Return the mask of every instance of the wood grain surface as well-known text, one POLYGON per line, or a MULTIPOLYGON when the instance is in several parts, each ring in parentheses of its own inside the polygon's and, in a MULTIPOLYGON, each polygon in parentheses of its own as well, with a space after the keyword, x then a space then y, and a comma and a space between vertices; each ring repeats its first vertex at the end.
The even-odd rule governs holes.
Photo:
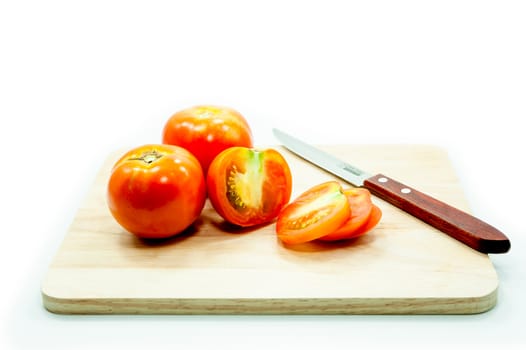
MULTIPOLYGON (((108 158, 73 221, 42 283, 43 306, 51 312, 71 314, 433 314, 467 314, 487 311, 497 303, 498 277, 489 257, 472 249, 376 197, 372 199, 383 211, 382 221, 366 236, 344 243, 310 243, 292 247, 284 246, 275 236, 274 223, 253 229, 239 229, 226 224, 207 203, 202 215, 192 227, 179 236, 158 242, 143 241, 124 231, 111 217, 105 201, 105 191, 110 167, 122 152, 116 152, 108 158)), ((341 145, 321 148, 346 161, 374 173, 385 173, 462 210, 470 212, 462 190, 445 152, 433 146, 423 145, 341 145)), ((285 156, 291 168, 294 183, 293 198, 315 184, 336 178, 279 147, 275 147, 285 156)))

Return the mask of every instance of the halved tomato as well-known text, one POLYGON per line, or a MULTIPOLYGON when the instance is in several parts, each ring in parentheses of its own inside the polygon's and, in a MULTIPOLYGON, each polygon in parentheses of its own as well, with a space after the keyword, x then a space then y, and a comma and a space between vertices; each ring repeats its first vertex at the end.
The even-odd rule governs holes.
POLYGON ((279 238, 286 244, 296 244, 303 243, 317 239, 335 231, 347 221, 351 215, 351 211, 349 202, 340 184, 335 181, 329 181, 318 185, 306 191, 291 203, 285 207, 279 215, 276 226, 276 232, 279 238))
POLYGON ((319 240, 326 241, 332 241, 352 238, 357 236, 356 231, 364 225, 369 220, 373 207, 373 205, 370 192, 364 188, 349 188, 343 191, 349 202, 351 209, 351 217, 339 228, 335 231, 325 236, 319 238, 319 240))
POLYGON ((289 202, 292 189, 292 178, 289 166, 281 154, 274 149, 259 150, 243 147, 231 147, 220 153, 211 163, 207 175, 207 189, 210 202, 219 215, 227 221, 236 225, 246 227, 267 223, 275 219, 283 207, 289 202))

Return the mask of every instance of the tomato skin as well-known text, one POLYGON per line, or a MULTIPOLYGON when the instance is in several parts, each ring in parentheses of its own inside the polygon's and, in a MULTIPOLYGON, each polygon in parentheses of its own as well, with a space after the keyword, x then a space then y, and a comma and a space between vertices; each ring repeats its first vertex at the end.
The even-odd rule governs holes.
POLYGON ((378 224, 381 219, 382 215, 382 213, 381 209, 377 206, 373 204, 373 207, 370 215, 368 220, 365 223, 365 224, 360 227, 353 232, 348 237, 347 235, 346 239, 355 238, 363 235, 367 233, 374 228, 378 224))
POLYGON ((344 190, 344 194, 347 196, 351 209, 351 216, 343 225, 333 232, 332 232, 318 239, 322 241, 333 241, 357 237, 357 230, 361 228, 369 220, 373 208, 373 204, 371 198, 371 194, 366 188, 349 188, 344 190))
POLYGON ((320 238, 337 229, 350 218, 351 214, 350 204, 339 183, 335 181, 330 181, 313 187, 303 193, 285 207, 279 215, 276 225, 276 232, 279 239, 286 244, 298 244, 308 242, 320 238))
POLYGON ((292 176, 287 162, 279 152, 273 149, 259 150, 243 147, 231 147, 220 153, 210 165, 206 179, 208 196, 212 205, 219 215, 228 222, 241 227, 247 227, 269 223, 276 218, 281 210, 290 200, 292 189, 292 176))
POLYGON ((244 117, 238 112, 231 108, 222 106, 200 105, 178 111, 169 118, 164 127, 162 137, 162 143, 180 146, 190 151, 199 161, 203 169, 204 174, 206 175, 210 164, 217 155, 224 150, 230 147, 238 146, 247 147, 253 147, 252 133, 249 125, 244 117))
POLYGON ((180 147, 168 145, 155 145, 151 144, 138 147, 126 152, 113 166, 107 186, 107 202, 111 213, 117 222, 130 233, 142 238, 166 238, 182 232, 198 218, 204 206, 206 198, 206 189, 204 175, 197 159, 188 151, 180 147))

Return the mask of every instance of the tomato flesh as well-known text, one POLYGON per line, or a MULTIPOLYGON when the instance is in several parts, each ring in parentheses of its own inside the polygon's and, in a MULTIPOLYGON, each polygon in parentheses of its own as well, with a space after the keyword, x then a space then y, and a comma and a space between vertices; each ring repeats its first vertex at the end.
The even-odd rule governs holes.
POLYGON ((351 214, 350 204, 339 183, 335 181, 330 181, 314 187, 301 194, 298 198, 284 208, 279 215, 276 226, 276 232, 280 240, 287 244, 298 244, 303 243, 317 239, 339 228, 344 222, 348 220, 351 214))
POLYGON ((259 150, 243 147, 231 147, 218 155, 210 165, 207 176, 207 189, 210 202, 219 215, 228 222, 239 226, 246 227, 268 223, 276 218, 281 210, 289 201, 292 188, 292 178, 288 164, 278 151, 271 149, 259 150))
POLYGON ((240 169, 234 162, 225 170, 227 196, 228 200, 233 207, 239 210, 247 210, 247 208, 256 208, 261 207, 263 197, 262 192, 265 179, 265 175, 261 166, 264 160, 262 152, 253 151, 248 153, 247 163, 241 165, 240 169))

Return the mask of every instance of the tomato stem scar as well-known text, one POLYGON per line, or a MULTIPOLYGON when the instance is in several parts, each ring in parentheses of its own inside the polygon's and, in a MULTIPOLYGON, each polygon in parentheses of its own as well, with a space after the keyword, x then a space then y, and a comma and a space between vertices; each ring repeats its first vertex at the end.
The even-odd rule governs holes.
POLYGON ((129 160, 135 160, 142 161, 148 164, 150 164, 155 161, 161 158, 163 155, 158 152, 156 151, 158 150, 151 150, 153 151, 148 151, 144 152, 141 156, 129 158, 129 160))

